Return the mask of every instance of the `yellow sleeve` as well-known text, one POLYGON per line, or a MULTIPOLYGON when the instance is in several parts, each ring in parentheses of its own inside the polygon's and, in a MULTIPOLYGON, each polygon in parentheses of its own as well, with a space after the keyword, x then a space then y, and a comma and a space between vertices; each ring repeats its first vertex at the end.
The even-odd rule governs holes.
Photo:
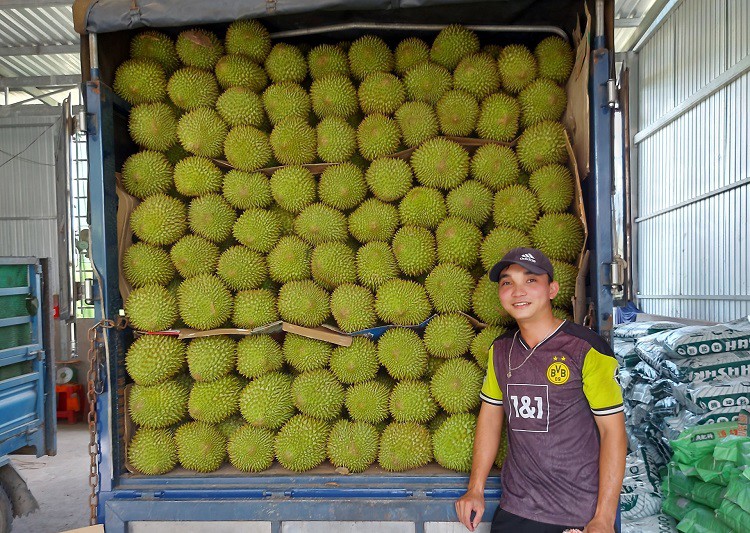
POLYGON ((591 347, 585 357, 582 372, 583 390, 594 415, 600 416, 613 414, 623 411, 623 404, 622 391, 617 379, 618 361, 612 356, 603 354, 591 347))
POLYGON ((494 369, 493 356, 493 352, 494 344, 489 348, 488 364, 487 371, 480 394, 481 400, 494 405, 503 405, 503 395, 497 380, 494 369))

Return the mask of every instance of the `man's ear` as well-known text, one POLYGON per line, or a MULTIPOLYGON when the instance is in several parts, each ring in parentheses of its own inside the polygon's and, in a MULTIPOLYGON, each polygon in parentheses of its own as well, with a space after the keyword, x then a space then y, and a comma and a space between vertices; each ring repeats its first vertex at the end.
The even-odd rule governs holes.
POLYGON ((549 296, 550 300, 554 299, 557 295, 560 289, 559 283, 556 281, 552 281, 549 285, 549 296))

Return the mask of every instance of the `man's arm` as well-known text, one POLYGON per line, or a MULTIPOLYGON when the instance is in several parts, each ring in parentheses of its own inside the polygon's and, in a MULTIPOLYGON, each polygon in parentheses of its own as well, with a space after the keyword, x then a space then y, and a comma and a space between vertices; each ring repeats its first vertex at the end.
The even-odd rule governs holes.
POLYGON ((496 457, 500 442, 504 413, 503 406, 482 402, 478 418, 473 451, 472 469, 467 491, 456 503, 456 510, 460 522, 466 526, 469 531, 474 531, 480 522, 485 509, 484 496, 485 483, 496 457), (475 511, 475 518, 471 519, 471 513, 475 511))
POLYGON ((614 530, 614 526, 625 469, 627 450, 627 440, 624 419, 624 413, 620 412, 612 415, 594 417, 600 436, 599 473, 599 485, 597 505, 594 517, 584 529, 585 533, 610 533, 614 530))

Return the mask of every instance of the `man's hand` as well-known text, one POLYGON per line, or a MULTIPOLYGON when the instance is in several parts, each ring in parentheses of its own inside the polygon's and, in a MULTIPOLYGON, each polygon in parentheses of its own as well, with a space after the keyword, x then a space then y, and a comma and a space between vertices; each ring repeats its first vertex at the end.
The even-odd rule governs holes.
POLYGON ((584 533, 613 533, 615 527, 605 519, 594 516, 584 529, 584 533))
POLYGON ((470 531, 474 531, 481 521, 485 508, 485 504, 483 491, 469 490, 455 504, 457 514, 460 522, 470 531), (473 511, 475 514, 473 521, 471 515, 473 511))

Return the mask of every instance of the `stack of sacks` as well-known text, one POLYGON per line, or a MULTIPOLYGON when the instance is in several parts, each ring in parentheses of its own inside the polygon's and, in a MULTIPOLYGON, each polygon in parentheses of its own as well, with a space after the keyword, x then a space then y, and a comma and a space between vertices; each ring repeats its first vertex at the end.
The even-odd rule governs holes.
POLYGON ((625 476, 620 498, 620 507, 623 532, 659 531, 664 533, 676 531, 676 522, 670 517, 661 514, 662 492, 658 469, 660 458, 651 448, 644 446, 629 454, 627 458, 625 476))

